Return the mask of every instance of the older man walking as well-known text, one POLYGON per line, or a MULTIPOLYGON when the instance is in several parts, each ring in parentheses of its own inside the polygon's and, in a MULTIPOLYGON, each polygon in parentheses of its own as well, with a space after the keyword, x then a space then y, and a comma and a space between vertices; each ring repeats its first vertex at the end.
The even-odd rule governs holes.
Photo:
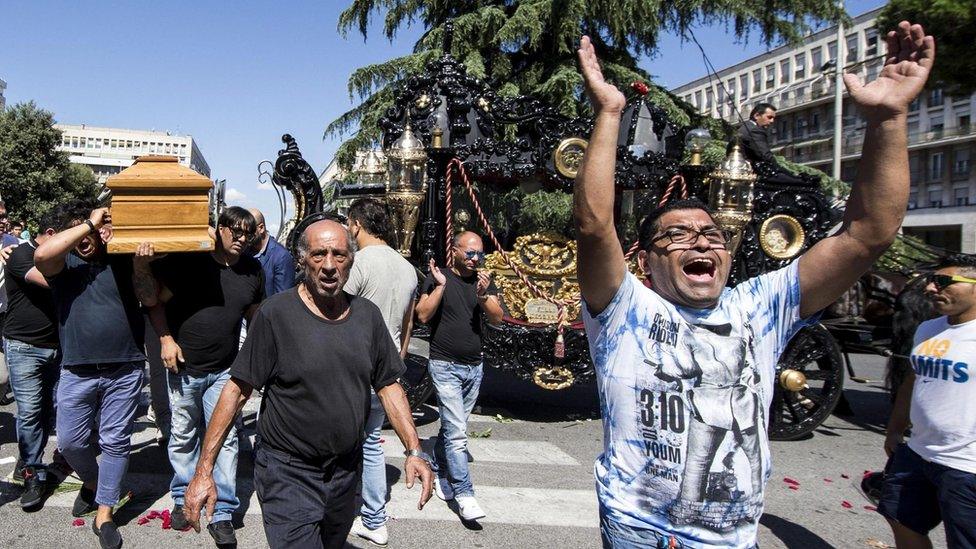
POLYGON ((354 261, 355 243, 345 227, 334 221, 321 221, 312 224, 302 233, 298 247, 303 280, 297 287, 267 299, 253 319, 246 342, 234 363, 207 431, 195 475, 186 492, 185 509, 188 520, 198 529, 202 507, 212 517, 218 496, 212 473, 224 439, 229 435, 235 417, 256 387, 264 390, 259 421, 254 476, 268 543, 272 548, 342 548, 355 516, 355 494, 361 468, 363 435, 370 408, 370 389, 376 390, 392 425, 408 453, 404 464, 407 487, 419 477, 424 485, 418 509, 430 498, 432 474, 422 454, 407 400, 397 380, 404 368, 381 314, 374 303, 342 291, 354 261))

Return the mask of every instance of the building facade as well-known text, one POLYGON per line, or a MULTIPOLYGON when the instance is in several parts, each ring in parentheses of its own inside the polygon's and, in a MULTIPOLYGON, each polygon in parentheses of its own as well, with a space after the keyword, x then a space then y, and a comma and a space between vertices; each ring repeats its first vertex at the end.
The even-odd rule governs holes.
MULTIPOLYGON (((772 147, 774 152, 792 161, 830 173, 833 156, 835 73, 838 55, 837 28, 831 27, 810 35, 798 46, 783 46, 671 90, 703 113, 737 124, 746 119, 752 107, 759 102, 769 102, 777 107, 777 119, 774 125, 772 147)), ((951 96, 938 89, 927 90, 912 104, 908 120, 908 131, 911 184, 909 207, 903 226, 903 232, 917 236, 933 245, 956 251, 976 253, 976 178, 972 166, 976 150, 976 127, 971 119, 976 106, 976 95, 951 96)), ((875 25, 880 8, 854 18, 841 45, 845 70, 857 74, 865 81, 875 80, 884 63, 884 35, 875 25)), ((843 105, 841 179, 849 183, 856 178, 866 124, 845 92, 843 105)))
POLYGON ((180 164, 186 166, 203 175, 210 177, 210 168, 199 149, 195 140, 190 136, 175 136, 167 132, 95 127, 84 125, 55 124, 55 127, 63 133, 59 149, 69 153, 71 162, 90 166, 100 183, 104 183, 107 178, 132 165, 137 157, 148 155, 164 155, 177 157, 180 164))
POLYGON ((6 100, 4 96, 4 92, 7 86, 6 82, 2 79, 0 79, 0 110, 3 110, 5 108, 6 100))

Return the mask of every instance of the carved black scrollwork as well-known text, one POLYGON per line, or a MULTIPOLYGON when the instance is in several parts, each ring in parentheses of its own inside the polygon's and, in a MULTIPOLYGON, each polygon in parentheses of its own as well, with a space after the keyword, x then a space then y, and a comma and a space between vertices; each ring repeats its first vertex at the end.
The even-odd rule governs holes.
MULTIPOLYGON (((296 228, 306 217, 323 211, 323 194, 314 170, 302 156, 296 141, 290 134, 284 134, 281 139, 286 146, 278 152, 278 157, 275 163, 272 178, 274 184, 289 190, 293 194, 295 205, 295 215, 293 221, 296 228)), ((297 237, 300 233, 296 230, 292 230, 288 235, 286 241, 288 247, 294 255, 297 237)))

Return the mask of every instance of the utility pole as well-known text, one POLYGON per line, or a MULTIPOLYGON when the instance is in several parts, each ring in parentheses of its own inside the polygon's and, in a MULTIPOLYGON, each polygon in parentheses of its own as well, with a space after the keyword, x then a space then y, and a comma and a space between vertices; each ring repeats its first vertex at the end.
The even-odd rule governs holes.
MULTIPOLYGON (((843 93, 844 87, 843 80, 846 52, 846 45, 842 20, 837 23, 837 54, 835 70, 834 125, 832 177, 837 180, 841 180, 841 170, 843 107, 843 93)), ((839 0, 840 11, 843 12, 843 0, 839 0)))

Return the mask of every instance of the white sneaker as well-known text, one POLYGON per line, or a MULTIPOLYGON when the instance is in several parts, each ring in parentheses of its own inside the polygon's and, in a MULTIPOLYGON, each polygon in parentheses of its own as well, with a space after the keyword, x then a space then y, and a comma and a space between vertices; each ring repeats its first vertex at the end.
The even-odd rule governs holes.
POLYGON ((463 520, 471 521, 483 518, 487 515, 486 514, 473 496, 460 496, 455 499, 459 507, 459 514, 463 520))
POLYGON ((351 533, 361 538, 365 539, 374 544, 385 547, 388 543, 388 530, 386 524, 374 530, 367 528, 363 523, 360 517, 356 517, 351 530, 351 533))
POLYGON ((455 499, 454 491, 447 478, 436 475, 434 485, 435 493, 439 499, 446 501, 455 499))

